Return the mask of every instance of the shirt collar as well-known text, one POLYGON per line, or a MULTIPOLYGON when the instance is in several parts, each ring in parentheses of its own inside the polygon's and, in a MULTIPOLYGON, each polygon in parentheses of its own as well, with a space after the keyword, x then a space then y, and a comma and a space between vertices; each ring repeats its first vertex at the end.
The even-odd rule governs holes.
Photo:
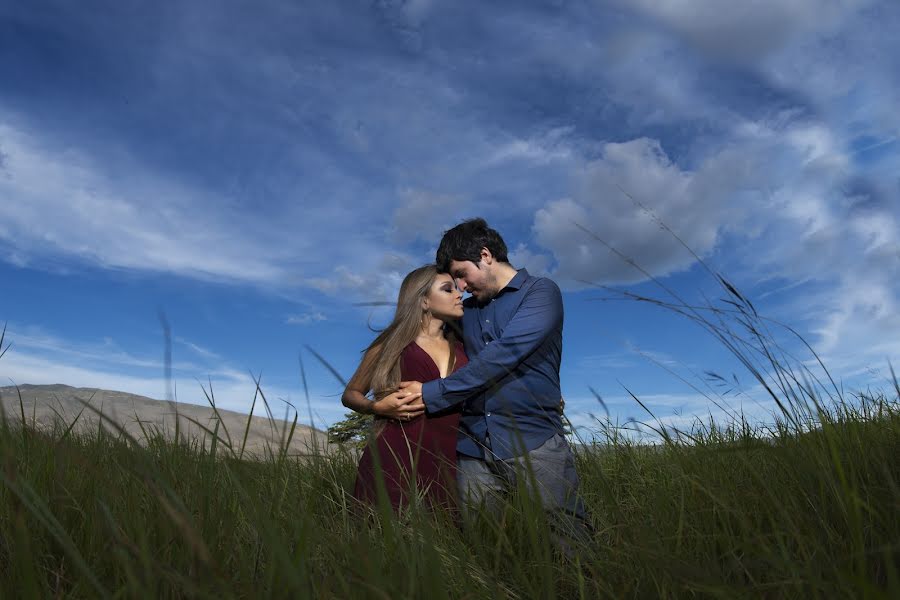
POLYGON ((519 290, 529 276, 527 269, 523 268, 518 270, 516 275, 512 279, 503 289, 508 289, 515 290, 519 290))

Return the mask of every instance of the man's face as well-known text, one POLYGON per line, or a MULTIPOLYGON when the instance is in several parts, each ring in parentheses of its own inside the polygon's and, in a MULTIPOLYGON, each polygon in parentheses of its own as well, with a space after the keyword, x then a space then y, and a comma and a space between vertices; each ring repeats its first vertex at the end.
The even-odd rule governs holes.
POLYGON ((452 260, 450 264, 450 275, 456 280, 456 284, 461 291, 468 292, 480 302, 485 302, 493 297, 496 293, 492 284, 493 279, 486 264, 482 260, 477 264, 471 261, 460 261, 452 260))

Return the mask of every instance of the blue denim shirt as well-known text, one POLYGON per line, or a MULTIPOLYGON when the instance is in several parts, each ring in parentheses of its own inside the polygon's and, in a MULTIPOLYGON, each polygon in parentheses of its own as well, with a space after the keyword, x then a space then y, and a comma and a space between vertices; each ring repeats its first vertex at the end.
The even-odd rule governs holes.
POLYGON ((458 453, 472 457, 485 459, 485 448, 489 448, 495 458, 507 459, 535 449, 555 434, 563 431, 559 408, 561 396, 559 374, 562 350, 563 306, 561 292, 551 279, 531 276, 522 268, 505 288, 486 304, 480 306, 473 296, 464 301, 465 312, 462 320, 463 340, 470 363, 449 377, 424 383, 421 390, 428 414, 462 405, 458 453))

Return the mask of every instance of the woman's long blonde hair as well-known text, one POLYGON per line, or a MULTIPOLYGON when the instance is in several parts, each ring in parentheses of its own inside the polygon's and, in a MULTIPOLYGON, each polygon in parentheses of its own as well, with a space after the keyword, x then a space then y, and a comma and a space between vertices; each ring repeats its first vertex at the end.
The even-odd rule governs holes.
MULTIPOLYGON (((403 350, 418 337, 424 325, 426 312, 422 307, 422 301, 429 293, 437 274, 436 265, 430 264, 416 269, 406 275, 400 287, 395 314, 392 321, 375 339, 365 351, 376 349, 377 356, 362 375, 370 384, 370 388, 374 393, 376 401, 396 390, 401 380, 400 359, 403 350)), ((445 336, 449 340, 451 349, 448 373, 452 371, 455 364, 456 343, 459 338, 458 332, 453 323, 445 329, 445 336)))

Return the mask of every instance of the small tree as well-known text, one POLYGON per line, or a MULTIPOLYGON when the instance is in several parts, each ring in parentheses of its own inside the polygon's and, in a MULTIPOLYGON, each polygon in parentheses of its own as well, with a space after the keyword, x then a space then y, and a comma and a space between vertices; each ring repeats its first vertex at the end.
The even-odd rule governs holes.
POLYGON ((373 424, 373 416, 370 414, 362 414, 354 412, 346 413, 344 419, 335 423, 327 429, 328 440, 332 443, 350 443, 357 447, 363 447, 366 443, 373 424))

